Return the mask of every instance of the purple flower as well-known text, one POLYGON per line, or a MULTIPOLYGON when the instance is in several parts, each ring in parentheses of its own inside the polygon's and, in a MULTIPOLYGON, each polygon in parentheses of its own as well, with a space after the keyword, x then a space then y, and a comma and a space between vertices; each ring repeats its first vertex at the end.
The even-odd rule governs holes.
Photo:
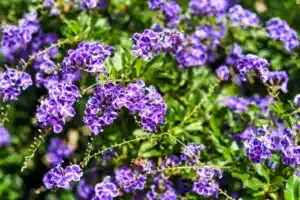
POLYGON ((114 53, 114 48, 110 46, 105 46, 101 41, 99 42, 81 42, 75 50, 69 50, 68 52, 68 56, 64 58, 63 63, 64 67, 67 68, 80 69, 89 72, 97 72, 106 73, 106 70, 104 62, 107 58, 111 57, 114 53))
POLYGON ((114 183, 104 180, 103 182, 96 184, 95 189, 95 195, 101 199, 106 199, 109 197, 107 196, 111 197, 111 200, 113 197, 117 197, 119 194, 119 192, 116 185, 114 183))
POLYGON ((287 93, 288 76, 286 72, 284 71, 276 71, 272 72, 268 72, 263 75, 266 77, 264 81, 265 82, 271 86, 278 87, 283 91, 281 92, 287 93))
POLYGON ((238 60, 243 56, 243 50, 241 46, 239 44, 235 43, 234 43, 231 50, 230 51, 230 52, 226 59, 226 64, 229 65, 235 65, 238 60))
POLYGON ((208 56, 207 54, 207 50, 205 46, 201 44, 198 37, 194 35, 181 34, 180 37, 180 45, 177 47, 175 55, 177 61, 180 66, 185 67, 192 67, 204 65, 207 60, 208 56))
POLYGON ((264 76, 264 75, 268 69, 269 65, 268 61, 255 55, 251 54, 246 54, 248 55, 243 56, 237 61, 236 66, 235 66, 241 76, 242 80, 246 80, 246 78, 247 74, 253 71, 258 72, 260 76, 264 76))
POLYGON ((91 9, 96 8, 99 0, 81 0, 80 5, 81 3, 81 7, 82 9, 86 9, 90 8, 91 9))
POLYGON ((126 89, 117 84, 111 83, 106 84, 101 87, 97 87, 93 90, 95 95, 88 100, 87 106, 85 112, 84 121, 90 128, 93 133, 97 135, 98 133, 103 131, 103 126, 112 124, 115 119, 117 119, 118 115, 117 111, 123 108, 127 108, 131 114, 138 116, 140 123, 144 130, 153 132, 157 130, 157 126, 164 123, 164 117, 167 110, 167 106, 160 94, 156 91, 154 87, 145 87, 145 83, 142 81, 138 81, 129 84, 126 89), (100 111, 103 115, 99 115, 100 111))
POLYGON ((183 163, 182 162, 181 158, 175 155, 170 155, 167 159, 163 161, 162 167, 166 168, 170 167, 174 167, 179 166, 183 163))
POLYGON ((219 191, 219 186, 215 179, 216 178, 221 179, 222 177, 222 173, 220 170, 211 168, 207 166, 205 166, 205 167, 197 169, 197 179, 194 181, 193 190, 196 193, 206 197, 213 196, 216 198, 218 197, 219 191))
POLYGON ((0 147, 9 146, 11 142, 9 131, 4 127, 0 126, 0 147))
POLYGON ((227 98, 222 101, 222 105, 227 106, 234 111, 245 111, 243 112, 247 111, 247 106, 249 105, 249 101, 246 99, 245 98, 232 96, 227 98))
POLYGON ((150 9, 157 9, 161 8, 164 2, 164 0, 148 0, 148 4, 150 9))
POLYGON ((23 57, 24 52, 28 46, 29 42, 32 40, 33 34, 37 32, 39 30, 40 26, 39 27, 38 17, 36 13, 29 13, 24 15, 24 18, 19 21, 19 25, 18 26, 12 25, 7 25, 3 27, 3 31, 1 43, 1 50, 3 55, 5 59, 13 61, 14 59, 19 57, 19 56, 23 57))
POLYGON ((190 8, 192 14, 199 16, 200 15, 212 15, 217 16, 221 14, 224 14, 227 8, 227 0, 190 0, 189 4, 189 8, 190 8))
POLYGON ((144 60, 147 61, 151 60, 156 56, 161 53, 172 53, 176 52, 177 47, 179 42, 180 42, 179 35, 180 35, 178 31, 171 30, 165 29, 159 32, 156 32, 149 29, 148 29, 141 33, 135 33, 132 37, 133 44, 132 48, 132 52, 136 57, 140 57, 144 60))
POLYGON ((183 148, 183 152, 182 153, 181 158, 183 161, 187 161, 189 165, 196 165, 200 158, 200 153, 205 147, 205 146, 201 144, 202 145, 197 145, 193 143, 189 143, 183 148))
POLYGON ((44 0, 44 6, 47 7, 52 7, 55 2, 55 0, 44 0))
POLYGON ((36 118, 43 126, 52 126, 56 134, 62 131, 62 128, 65 122, 68 117, 75 117, 75 111, 72 105, 79 99, 80 95, 79 89, 74 85, 66 83, 58 83, 49 89, 49 97, 42 100, 39 108, 37 109, 36 118))
POLYGON ((61 163, 58 163, 57 165, 53 167, 50 171, 45 174, 43 178, 43 183, 47 190, 48 189, 53 189, 57 187, 62 188, 70 188, 71 186, 71 179, 65 176, 65 171, 63 167, 62 169, 61 163))
POLYGON ((120 168, 116 170, 115 176, 116 182, 118 186, 124 188, 124 191, 129 192, 130 192, 134 190, 140 190, 144 189, 146 182, 146 178, 144 175, 137 173, 133 172, 131 169, 124 167, 120 167, 120 168))
POLYGON ((55 164, 55 163, 59 162, 64 159, 67 158, 73 153, 74 149, 68 146, 62 139, 58 138, 52 138, 48 147, 47 154, 47 156, 51 164, 55 164))
POLYGON ((66 180, 73 181, 80 181, 80 177, 81 178, 83 174, 82 170, 79 165, 69 165, 71 166, 67 166, 65 170, 65 174, 64 176, 68 179, 66 180))
POLYGON ((295 175, 296 173, 296 176, 300 177, 300 169, 297 169, 295 175))
POLYGON ((221 66, 218 68, 217 68, 216 73, 217 77, 221 80, 224 81, 229 80, 230 76, 230 71, 227 66, 223 65, 221 66))
POLYGON ((228 14, 231 21, 231 25, 233 26, 242 25, 244 29, 245 28, 249 26, 255 26, 259 25, 259 21, 260 21, 258 17, 255 13, 251 12, 250 11, 243 8, 239 5, 236 5, 229 9, 229 13, 228 14))
POLYGON ((32 80, 29 74, 9 68, 6 68, 6 71, 1 74, 0 79, 0 93, 3 97, 3 101, 13 100, 17 100, 17 98, 21 92, 21 90, 25 90, 26 89, 31 85, 32 85, 32 80))
POLYGON ((82 179, 79 183, 77 187, 77 195, 80 200, 90 200, 95 194, 94 188, 93 186, 88 184, 86 181, 87 180, 82 179))
POLYGON ((297 94, 294 99, 294 104, 295 102, 296 107, 300 107, 300 94, 297 94))
POLYGON ((284 47, 287 51, 291 51, 294 49, 299 47, 299 42, 297 34, 297 32, 290 27, 287 23, 287 22, 278 18, 272 18, 267 22, 267 26, 266 28, 269 34, 269 37, 274 40, 278 40, 282 42, 284 46, 284 47))
POLYGON ((167 21, 167 25, 170 27, 172 27, 177 26, 180 21, 180 18, 181 8, 175 1, 171 1, 163 4, 162 7, 163 12, 166 17, 167 21))
POLYGON ((164 199, 165 200, 174 200, 178 199, 178 196, 175 190, 172 185, 172 182, 162 174, 159 174, 154 177, 154 180, 150 187, 150 191, 148 191, 146 195, 147 199, 152 200, 164 199))

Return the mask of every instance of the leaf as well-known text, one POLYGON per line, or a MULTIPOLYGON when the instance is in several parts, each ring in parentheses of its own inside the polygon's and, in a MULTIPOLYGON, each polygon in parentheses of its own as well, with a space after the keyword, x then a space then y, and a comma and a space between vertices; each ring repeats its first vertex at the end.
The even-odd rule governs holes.
POLYGON ((269 184, 270 182, 270 173, 269 169, 264 166, 265 165, 259 164, 254 164, 254 167, 257 173, 262 176, 266 179, 269 184))
POLYGON ((232 175, 232 176, 240 179, 243 183, 244 187, 249 188, 253 190, 257 190, 263 188, 265 184, 263 183, 258 179, 253 177, 254 178, 249 178, 249 174, 243 174, 234 172, 230 174, 232 175))
POLYGON ((185 127, 184 129, 187 131, 198 131, 202 130, 203 126, 202 125, 202 121, 199 121, 192 123, 185 127))
POLYGON ((290 200, 299 200, 300 198, 300 179, 294 174, 288 179, 284 193, 285 199, 290 200))

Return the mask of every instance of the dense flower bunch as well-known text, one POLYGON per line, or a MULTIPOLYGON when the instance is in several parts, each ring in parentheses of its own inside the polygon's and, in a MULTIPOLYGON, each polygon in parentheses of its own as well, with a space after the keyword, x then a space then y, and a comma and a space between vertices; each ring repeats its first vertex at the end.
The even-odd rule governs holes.
POLYGON ((287 51, 291 51, 294 49, 299 47, 299 42, 297 34, 297 32, 290 27, 285 21, 281 20, 278 18, 272 18, 267 22, 267 26, 266 28, 269 34, 269 37, 274 40, 278 40, 282 42, 284 46, 284 47, 287 51))
POLYGON ((75 111, 72 105, 77 101, 80 96, 80 92, 76 86, 68 83, 63 82, 55 85, 49 89, 49 96, 42 100, 40 106, 37 110, 36 117, 39 123, 40 123, 44 126, 52 126, 55 133, 61 132, 67 118, 75 116, 75 111))
POLYGON ((253 72, 253 71, 258 73, 260 75, 258 76, 264 77, 264 76, 267 70, 268 73, 268 69, 269 65, 268 61, 255 55, 251 54, 247 54, 247 55, 241 57, 237 62, 235 67, 241 76, 242 79, 245 80, 248 73, 253 72))
POLYGON ((247 112, 248 110, 248 105, 253 104, 257 106, 259 108, 264 112, 267 113, 268 107, 270 105, 274 103, 274 101, 271 97, 267 97, 269 96, 263 98, 259 96, 254 96, 250 98, 246 98, 233 96, 225 99, 222 102, 223 105, 227 106, 234 111, 242 111, 247 112))
POLYGON ((200 15, 213 15, 218 16, 216 15, 224 14, 227 8, 227 4, 228 4, 227 0, 190 0, 189 4, 189 8, 190 8, 192 14, 199 16, 200 15))
POLYGON ((105 67, 104 62, 107 58, 112 56, 114 53, 114 48, 110 46, 106 46, 101 42, 81 42, 75 50, 69 50, 68 52, 68 56, 64 58, 63 63, 64 67, 66 68, 77 69, 81 69, 88 72, 100 72, 104 73, 106 72, 106 68, 105 67))
POLYGON ((88 182, 84 179, 81 179, 77 187, 77 195, 80 200, 89 200, 95 196, 95 191, 93 186, 87 183, 88 182))
POLYGON ((219 190, 219 186, 215 179, 221 179, 222 177, 222 173, 220 170, 211 168, 211 167, 206 166, 202 168, 199 168, 197 171, 197 179, 194 183, 193 187, 193 191, 201 195, 206 197, 213 196, 216 198, 218 198, 219 190))
POLYGON ((48 147, 47 152, 47 158, 48 160, 51 164, 55 164, 66 158, 68 158, 74 151, 74 149, 67 145, 62 139, 58 138, 52 138, 48 147))
POLYGON ((28 73, 9 68, 6 68, 6 71, 1 74, 0 77, 0 93, 3 97, 3 101, 13 100, 17 100, 17 97, 20 95, 21 91, 27 89, 31 84, 32 86, 32 81, 30 76, 28 73))
POLYGON ((165 53, 176 52, 177 44, 178 44, 180 39, 179 37, 180 33, 178 31, 165 29, 161 31, 155 31, 148 29, 141 33, 135 33, 132 38, 133 44, 132 50, 133 54, 137 57, 141 57, 142 59, 147 61, 152 59, 159 54, 164 52, 165 53))
POLYGON ((265 82, 271 86, 278 87, 283 91, 281 92, 287 93, 287 89, 288 79, 289 81, 287 73, 284 71, 275 71, 273 72, 266 72, 265 74, 265 78, 264 82, 265 82))
POLYGON ((64 168, 61 165, 61 163, 58 163, 57 165, 53 167, 50 171, 45 174, 43 178, 43 182, 44 186, 48 189, 61 188, 70 188, 71 186, 72 181, 74 181, 78 182, 82 176, 83 174, 82 169, 77 165, 71 165, 64 168))
POLYGON ((167 106, 160 94, 156 90, 153 86, 145 87, 145 83, 141 81, 131 83, 125 88, 118 84, 110 83, 98 87, 94 89, 94 96, 90 98, 87 104, 85 112, 84 121, 90 128, 93 133, 97 135, 98 133, 103 131, 103 126, 112 124, 114 120, 118 117, 118 111, 123 107, 128 109, 130 113, 139 117, 139 121, 143 129, 147 131, 153 132, 157 130, 157 126, 163 123, 165 114, 167 110, 167 106), (99 112, 103 113, 99 116, 99 112))
POLYGON ((243 8, 239 5, 234 5, 236 6, 231 7, 228 12, 229 18, 231 21, 231 25, 234 26, 240 25, 240 24, 245 28, 249 26, 256 26, 258 25, 260 20, 256 14, 251 12, 250 11, 243 8))
POLYGON ((186 161, 189 165, 194 165, 198 164, 200 156, 200 152, 206 147, 203 145, 197 145, 193 143, 188 143, 183 149, 182 156, 181 154, 181 159, 182 161, 186 161))
POLYGON ((283 127, 285 126, 279 124, 279 128, 277 129, 266 130, 262 128, 254 129, 256 128, 249 128, 245 131, 247 131, 247 137, 245 137, 246 154, 252 162, 257 163, 261 163, 265 159, 270 159, 272 156, 272 152, 277 152, 281 153, 282 163, 291 167, 295 168, 300 166, 299 158, 300 156, 300 147, 296 145, 293 138, 293 134, 291 130, 283 127))
MULTIPOLYGON (((104 180, 104 181, 100 183, 95 186, 95 198, 94 196, 93 200, 112 199, 113 197, 117 197, 119 194, 119 192, 116 185, 112 183, 107 180, 104 180)), ((107 178, 108 180, 108 177, 107 178)))
POLYGON ((11 142, 9 131, 4 127, 0 126, 0 147, 7 146, 9 146, 11 142))
POLYGON ((176 27, 180 21, 181 8, 175 1, 171 0, 172 1, 158 0, 149 0, 148 2, 151 9, 159 10, 163 13, 166 18, 167 22, 167 25, 170 27, 176 27))
POLYGON ((12 61, 16 58, 20 57, 24 57, 24 54, 28 44, 32 39, 34 34, 39 30, 40 26, 38 21, 38 17, 36 13, 29 13, 24 15, 24 18, 19 21, 19 25, 18 26, 14 25, 7 25, 3 27, 3 36, 1 42, 1 50, 3 55, 7 60, 11 60, 12 61))

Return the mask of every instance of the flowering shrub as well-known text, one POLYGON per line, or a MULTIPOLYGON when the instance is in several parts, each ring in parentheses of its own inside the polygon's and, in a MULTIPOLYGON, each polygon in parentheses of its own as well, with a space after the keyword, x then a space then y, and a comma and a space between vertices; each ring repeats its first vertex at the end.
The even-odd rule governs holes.
POLYGON ((129 199, 167 200, 186 199, 300 199, 300 95, 299 40, 296 27, 276 15, 272 16, 261 14, 267 6, 262 0, 257 2, 257 13, 243 1, 238 5, 236 1, 224 0, 197 0, 181 1, 169 0, 129 1, 106 0, 33 0, 21 6, 17 1, 10 5, 0 2, 0 8, 6 8, 7 16, 2 16, 1 38, 0 103, 0 199, 71 199, 94 200, 129 199))

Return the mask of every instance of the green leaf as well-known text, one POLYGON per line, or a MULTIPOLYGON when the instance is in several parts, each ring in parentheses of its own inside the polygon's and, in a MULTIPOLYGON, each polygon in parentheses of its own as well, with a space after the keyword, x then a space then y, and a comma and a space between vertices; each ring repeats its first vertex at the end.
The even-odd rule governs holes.
POLYGON ((254 164, 254 167, 257 173, 266 179, 269 184, 270 182, 270 173, 269 169, 264 166, 265 165, 258 164, 254 164))
POLYGON ((284 193, 285 199, 288 200, 299 200, 300 198, 300 179, 294 174, 288 179, 284 193))
POLYGON ((203 126, 202 125, 203 122, 202 121, 198 121, 193 123, 192 123, 185 127, 184 129, 187 131, 198 131, 202 130, 203 126))

